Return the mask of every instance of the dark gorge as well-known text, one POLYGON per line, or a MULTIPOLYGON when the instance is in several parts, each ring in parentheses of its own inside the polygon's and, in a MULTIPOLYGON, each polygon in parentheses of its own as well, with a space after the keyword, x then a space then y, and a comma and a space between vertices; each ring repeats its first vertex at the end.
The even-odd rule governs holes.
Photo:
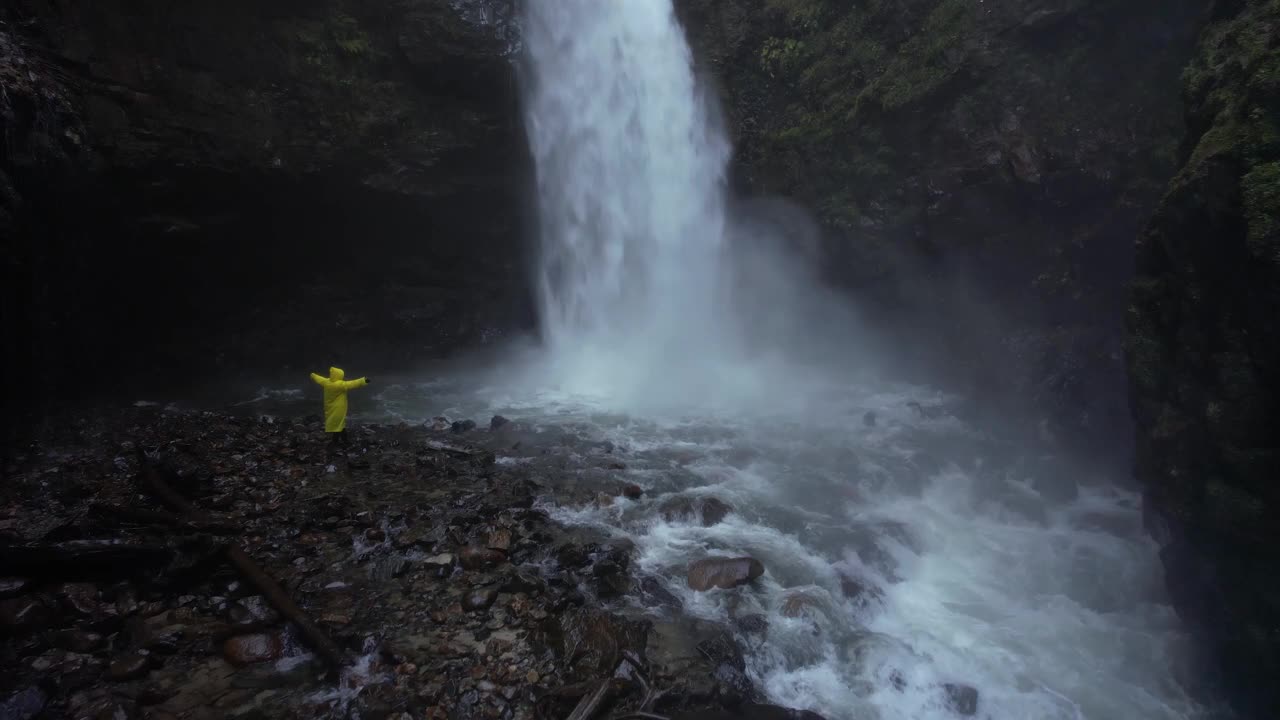
MULTIPOLYGON (((673 0, 633 0, 674 12, 688 45, 696 128, 733 145, 723 171, 725 242, 708 250, 745 266, 746 226, 767 237, 713 328, 743 325, 749 346, 824 355, 824 379, 847 343, 919 390, 871 389, 837 412, 772 400, 717 425, 690 410, 676 421, 630 407, 578 406, 579 367, 530 400, 484 394, 521 380, 513 362, 456 394, 433 368, 548 342, 547 308, 586 296, 551 286, 571 270, 596 279, 623 267, 620 297, 686 297, 656 264, 638 261, 639 236, 668 219, 660 186, 626 200, 560 198, 581 254, 548 273, 550 200, 569 169, 609 166, 606 120, 629 134, 616 177, 654 178, 715 153, 712 141, 666 156, 648 134, 683 122, 663 106, 683 76, 654 54, 669 37, 636 16, 543 13, 517 0, 341 0, 225 3, 14 0, 0 10, 0 219, 6 416, 0 520, 0 717, 392 717, 832 717, 1057 717, 1268 718, 1280 715, 1280 537, 1276 530, 1280 381, 1280 3, 1275 0, 673 0), (994 546, 1034 525, 1050 545, 1088 546, 1062 566, 1081 596, 1031 578, 1025 608, 972 610, 991 629, 1060 604, 1087 606, 1092 619, 1135 613, 1151 625, 1120 624, 1099 636, 1173 639, 1079 650, 1106 659, 1178 657, 1124 681, 1152 705, 1075 694, 1058 706, 1013 703, 1041 680, 964 677, 947 653, 998 640, 942 624, 937 647, 884 650, 866 640, 912 635, 911 588, 949 588, 936 613, 991 598, 930 576, 930 544, 954 511, 994 546), (352 393, 354 450, 327 450, 307 374, 333 365, 375 382, 352 393), (232 546, 262 568, 351 662, 328 668, 307 630, 222 557, 232 546), (548 81, 552 59, 586 69, 572 36, 596 32, 619 78, 565 77, 563 104, 548 81), (1079 569, 1100 556, 1148 553, 1158 581, 1122 598, 1106 589, 1131 580, 1079 569), (803 290, 766 288, 775 254, 806 269, 803 290), (786 507, 816 497, 853 508, 833 522, 786 507), (875 477, 911 497, 912 527, 875 477), (544 107, 581 108, 561 135, 544 107), (942 669, 912 673, 904 656, 933 655, 942 669), (812 549, 821 569, 783 557, 793 544, 812 549), (974 484, 972 502, 944 494, 945 484, 974 484), (827 316, 790 297, 853 308, 827 316), (1127 549, 1090 545, 1114 530, 1127 549), (874 444, 901 430, 903 446, 874 444)), ((668 341, 640 378, 670 382, 721 348, 668 341)), ((611 331, 666 339, 630 314, 611 331)))

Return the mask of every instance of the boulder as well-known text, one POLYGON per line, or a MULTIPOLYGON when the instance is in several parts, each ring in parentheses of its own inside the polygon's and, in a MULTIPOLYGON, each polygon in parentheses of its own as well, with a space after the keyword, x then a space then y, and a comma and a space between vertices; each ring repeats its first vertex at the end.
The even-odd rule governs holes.
POLYGON ((30 588, 30 583, 26 578, 12 577, 0 578, 0 599, 6 599, 18 596, 30 588))
POLYGON ((260 633, 256 634, 234 636, 226 640, 223 646, 223 653, 227 660, 233 664, 241 666, 257 663, 274 661, 280 658, 283 652, 283 640, 279 634, 260 633))
POLYGON ((697 591, 707 591, 713 588, 729 589, 746 584, 764 574, 764 568, 761 562, 751 557, 711 557, 693 562, 688 568, 687 581, 689 587, 697 591))
POLYGON ((482 611, 487 610, 493 605, 497 598, 498 594, 498 589, 494 588, 478 588, 467 593, 463 598, 461 604, 464 610, 471 611, 482 611))
POLYGON ((460 434, 474 430, 478 425, 472 420, 468 419, 453 422, 451 426, 452 432, 460 434))
POLYGON ((945 683, 943 688, 946 695, 948 707, 960 715, 968 717, 976 714, 979 696, 978 690, 970 686, 961 684, 945 683))
POLYGON ((595 609, 571 608, 550 621, 547 633, 548 645, 553 648, 575 675, 592 678, 613 673, 627 652, 640 656, 644 655, 649 627, 647 622, 626 619, 618 615, 595 609))
POLYGON ((698 521, 704 527, 711 527, 722 521, 734 509, 729 504, 712 497, 702 498, 676 497, 663 502, 659 511, 666 522, 673 522, 689 519, 698 521))
POLYGON ((784 598, 781 609, 782 616, 790 618, 797 618, 811 611, 822 612, 822 601, 813 595, 802 591, 796 591, 790 593, 784 598))
POLYGON ((490 425, 490 432, 496 431, 509 424, 510 421, 506 418, 500 415, 496 415, 491 418, 490 425))
POLYGON ((490 548, 472 545, 464 548, 460 554, 459 562, 464 569, 471 570, 478 570, 493 567, 505 561, 506 557, 504 552, 490 548))
POLYGON ((628 484, 623 488, 622 493, 624 496, 632 500, 638 500, 643 496, 644 492, 642 488, 635 484, 628 484))

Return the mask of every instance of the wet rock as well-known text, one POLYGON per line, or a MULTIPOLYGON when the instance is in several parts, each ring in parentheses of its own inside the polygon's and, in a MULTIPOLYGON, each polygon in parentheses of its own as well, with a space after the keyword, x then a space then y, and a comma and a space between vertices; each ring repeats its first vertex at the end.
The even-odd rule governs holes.
POLYGON ((455 561, 454 555, 449 553, 443 553, 427 558, 422 561, 422 566, 429 571, 448 571, 452 569, 455 561))
POLYGON ((256 634, 235 636, 226 640, 223 646, 223 653, 226 659, 233 664, 242 666, 257 663, 277 660, 283 652, 283 640, 278 634, 270 634, 260 633, 256 634))
POLYGON ((99 612, 98 591, 95 585, 84 583, 67 583, 60 586, 57 591, 57 596, 62 605, 73 612, 84 617, 93 617, 99 612))
POLYGON ((681 520, 692 519, 698 521, 704 527, 711 527, 722 521, 734 509, 730 505, 712 497, 703 498, 678 497, 667 500, 663 503, 659 510, 663 518, 668 522, 676 522, 681 520))
POLYGON ((380 543, 386 540, 386 532, 380 528, 368 528, 365 532, 366 539, 372 542, 380 543))
POLYGON ((847 576, 841 576, 841 591, 845 598, 849 599, 855 606, 864 608, 883 599, 883 593, 871 581, 847 576))
POLYGON ((500 591, 512 594, 519 593, 536 593, 545 589, 546 583, 534 573, 527 570, 517 570, 507 576, 500 587, 500 591))
POLYGON ((38 598, 30 597, 21 597, 0 602, 0 633, 11 633, 15 634, 30 631, 42 627, 49 619, 51 614, 49 610, 38 598))
POLYGON ((673 720, 825 720, 822 716, 809 711, 784 708, 779 706, 750 703, 744 703, 732 709, 719 708, 705 711, 688 711, 673 716, 673 720))
POLYGON ((947 697, 948 707, 962 716, 972 716, 976 714, 978 705, 979 695, 978 690, 968 685, 947 683, 942 686, 947 697))
POLYGON ((594 609, 575 608, 561 614, 552 624, 547 642, 574 673, 582 677, 594 677, 613 673, 628 651, 641 656, 644 652, 648 627, 646 622, 628 620, 618 615, 594 609))
POLYGON ((64 630, 56 634, 54 640, 55 646, 78 653, 88 653, 102 645, 103 636, 97 633, 78 630, 64 630))
POLYGON ((782 615, 789 618, 798 618, 810 611, 821 611, 822 603, 816 596, 803 592, 792 592, 785 597, 781 610, 782 615))
POLYGON ((451 431, 459 434, 468 432, 473 430, 478 426, 473 420, 467 419, 468 420, 454 421, 451 426, 451 431))
POLYGON ((506 555, 502 551, 473 545, 464 548, 460 554, 459 562, 464 569, 471 570, 478 570, 493 567, 505 561, 506 555))
POLYGON ((640 581, 639 586, 642 598, 646 605, 663 607, 677 611, 683 610, 683 603, 680 598, 668 590, 658 578, 651 576, 647 576, 640 581))
POLYGON ((735 626, 742 632, 746 634, 762 634, 766 633, 769 627, 769 622, 765 615, 758 613, 753 613, 740 616, 734 620, 735 626))
POLYGON ((496 431, 509 424, 510 421, 506 418, 500 415, 496 415, 491 418, 490 425, 490 432, 496 431))
POLYGON ((0 578, 0 599, 6 599, 15 597, 25 592, 31 587, 31 582, 24 578, 12 577, 0 578))
POLYGON ((707 591, 713 588, 729 589, 746 584, 764 574, 764 568, 761 562, 751 557, 711 557, 696 561, 688 567, 687 583, 690 588, 699 591, 707 591))
POLYGON ((581 568, 590 562, 590 549, 575 544, 567 543, 557 548, 555 554, 556 560, 562 568, 571 569, 581 568))
POLYGON ((231 686, 239 688, 272 689, 301 685, 311 679, 314 670, 310 662, 300 659, 295 662, 291 659, 275 663, 252 666, 239 671, 231 678, 231 686))
POLYGON ((512 543, 512 531, 500 528, 489 533, 487 544, 488 549, 499 550, 505 552, 509 550, 512 543))
POLYGON ((464 610, 471 611, 481 611, 489 609, 497 599, 498 591, 496 588, 480 588, 471 591, 465 595, 462 601, 462 606, 464 610))
POLYGON ((32 686, 9 695, 0 705, 0 718, 7 720, 30 720, 41 713, 48 701, 48 697, 44 691, 38 687, 32 686))
POLYGON ((150 667, 150 657, 142 654, 132 653, 120 657, 112 661, 107 672, 108 679, 116 682, 131 680, 141 677, 147 673, 150 667))
POLYGON ((635 484, 628 484, 623 489, 622 494, 626 497, 632 500, 640 500, 644 493, 642 488, 635 484))
POLYGON ((602 507, 608 507, 614 505, 614 497, 604 492, 600 492, 597 496, 596 501, 597 506, 602 507))

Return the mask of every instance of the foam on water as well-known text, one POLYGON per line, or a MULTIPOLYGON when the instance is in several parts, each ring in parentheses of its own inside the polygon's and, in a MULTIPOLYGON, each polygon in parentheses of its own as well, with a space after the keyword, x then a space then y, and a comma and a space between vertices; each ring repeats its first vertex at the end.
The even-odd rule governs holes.
POLYGON ((525 427, 582 438, 569 464, 543 470, 548 457, 537 446, 506 453, 507 461, 529 466, 553 484, 591 476, 594 444, 610 441, 628 468, 620 474, 648 491, 639 502, 619 498, 611 505, 560 502, 555 491, 542 503, 560 523, 590 526, 637 543, 636 572, 659 578, 692 615, 732 623, 732 617, 759 611, 770 620, 767 641, 743 633, 750 673, 774 702, 817 710, 833 720, 956 718, 944 685, 970 685, 979 691, 978 717, 994 720, 1052 720, 1132 718, 1169 720, 1207 717, 1177 682, 1188 641, 1165 597, 1154 543, 1141 531, 1139 499, 1107 473, 1085 472, 1064 458, 1032 453, 945 411, 923 419, 907 402, 939 395, 921 388, 885 383, 827 388, 822 404, 810 401, 802 412, 715 413, 699 407, 665 414, 616 413, 611 402, 551 388, 523 391, 490 381, 449 390, 440 384, 395 398, 398 414, 424 420, 446 405, 471 418, 499 413, 525 427), (768 571, 752 588, 694 593, 683 582, 688 562, 710 555, 743 555, 758 557, 768 571), (673 496, 720 498, 736 510, 716 525, 663 517, 657 508, 673 496), (783 602, 796 591, 817 600, 797 618, 783 615, 783 602), (851 597, 842 589, 847 578, 871 590, 851 597), (878 417, 873 427, 861 422, 868 410, 878 417))

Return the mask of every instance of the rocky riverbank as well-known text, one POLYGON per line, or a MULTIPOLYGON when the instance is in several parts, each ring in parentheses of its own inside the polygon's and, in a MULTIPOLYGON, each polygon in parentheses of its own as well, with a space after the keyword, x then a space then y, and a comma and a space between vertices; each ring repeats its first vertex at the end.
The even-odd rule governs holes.
MULTIPOLYGON (((817 717, 766 705, 748 675, 735 634, 768 632, 748 617, 735 629, 682 618, 677 598, 631 570, 631 546, 554 523, 543 508, 555 502, 534 472, 501 462, 485 446, 520 441, 523 429, 495 418, 487 432, 471 423, 356 427, 346 450, 328 448, 319 418, 239 417, 150 406, 72 422, 56 441, 29 447, 9 465, 0 504, 0 553, 10 576, 0 581, 0 664, 0 716, 7 718, 366 718, 817 717), (301 621, 232 560, 237 547, 300 609, 301 621), (339 662, 329 662, 304 624, 334 643, 339 662), (166 485, 181 497, 163 499, 166 485)), ((765 570, 755 559, 705 560, 690 568, 689 583, 714 592, 750 582, 765 570)), ((641 490, 618 482, 615 493, 594 488, 564 502, 631 502, 641 490)), ((955 688, 956 711, 972 710, 967 688, 955 688)), ((596 449, 603 466, 620 465, 607 446, 596 449)), ((724 507, 698 507, 705 521, 724 507)))

